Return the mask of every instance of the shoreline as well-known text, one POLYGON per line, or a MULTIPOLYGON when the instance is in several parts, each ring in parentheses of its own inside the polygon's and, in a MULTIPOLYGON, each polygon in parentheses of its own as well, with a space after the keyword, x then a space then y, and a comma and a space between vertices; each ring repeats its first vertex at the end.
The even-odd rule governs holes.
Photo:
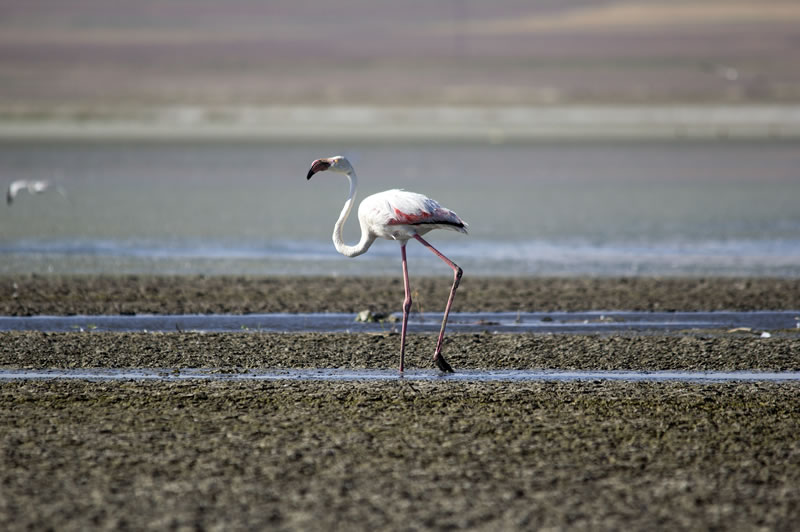
POLYGON ((59 107, 46 111, 38 109, 0 109, 0 140, 90 140, 94 141, 173 140, 277 141, 282 142, 332 141, 487 142, 494 143, 551 140, 629 139, 654 140, 679 139, 800 139, 800 104, 675 104, 590 104, 515 106, 500 105, 492 106, 357 106, 298 105, 278 106, 186 106, 109 108, 59 107))

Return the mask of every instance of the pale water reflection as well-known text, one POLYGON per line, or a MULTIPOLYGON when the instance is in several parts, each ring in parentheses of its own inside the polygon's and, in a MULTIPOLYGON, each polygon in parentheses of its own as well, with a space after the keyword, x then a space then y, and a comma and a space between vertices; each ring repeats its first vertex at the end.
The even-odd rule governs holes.
POLYGON ((720 372, 710 371, 672 371, 528 370, 461 370, 451 374, 444 374, 431 370, 410 370, 400 374, 397 370, 297 369, 249 370, 231 373, 200 369, 143 369, 131 368, 121 369, 91 368, 90 369, 0 370, 0 381, 25 380, 155 381, 215 380, 222 381, 314 381, 337 382, 360 381, 398 381, 481 382, 591 381, 658 382, 692 382, 701 383, 724 382, 800 382, 800 372, 775 372, 741 371, 720 372))
MULTIPOLYGON (((609 334, 614 333, 675 333, 696 331, 706 333, 733 330, 740 333, 760 334, 778 330, 800 335, 800 310, 792 311, 760 311, 668 312, 606 311, 571 312, 495 312, 451 313, 447 330, 454 332, 609 334)), ((184 315, 132 315, 0 317, 0 331, 87 332, 253 332, 276 332, 280 333, 301 332, 332 332, 375 333, 395 331, 399 328, 399 314, 388 315, 382 322, 357 322, 353 313, 320 313, 292 314, 276 313, 235 315, 224 314, 184 315)), ((410 332, 439 332, 442 313, 413 313, 409 320, 410 332)))

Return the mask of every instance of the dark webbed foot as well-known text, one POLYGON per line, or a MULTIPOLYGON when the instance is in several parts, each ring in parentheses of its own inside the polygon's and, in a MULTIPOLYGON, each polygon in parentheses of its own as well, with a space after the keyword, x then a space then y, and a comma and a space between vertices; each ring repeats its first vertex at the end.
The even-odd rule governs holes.
POLYGON ((453 369, 441 354, 434 357, 434 363, 439 370, 445 373, 454 373, 453 369))

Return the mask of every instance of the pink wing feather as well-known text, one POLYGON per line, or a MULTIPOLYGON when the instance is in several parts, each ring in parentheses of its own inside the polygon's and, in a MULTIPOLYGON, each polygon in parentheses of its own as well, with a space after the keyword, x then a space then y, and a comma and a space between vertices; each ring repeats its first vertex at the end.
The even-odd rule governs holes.
POLYGON ((467 233, 467 224, 454 212, 442 206, 434 200, 418 193, 395 189, 382 192, 367 197, 359 207, 359 219, 363 221, 374 235, 382 238, 395 239, 409 238, 414 234, 424 234, 433 229, 447 229, 467 233))
POLYGON ((393 190, 382 193, 389 209, 389 218, 386 223, 390 225, 420 225, 425 224, 454 226, 454 228, 465 228, 466 224, 456 213, 442 206, 436 201, 421 194, 399 190, 393 190))

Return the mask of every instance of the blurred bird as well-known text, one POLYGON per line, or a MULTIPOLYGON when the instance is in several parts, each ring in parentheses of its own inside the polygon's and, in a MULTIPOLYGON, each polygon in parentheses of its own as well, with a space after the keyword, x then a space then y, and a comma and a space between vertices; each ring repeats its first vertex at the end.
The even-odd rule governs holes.
MULTIPOLYGON (((11 182, 7 190, 6 199, 8 205, 11 205, 19 192, 26 188, 31 195, 43 193, 54 186, 50 181, 44 180, 26 180, 22 179, 11 182)), ((65 194, 62 188, 58 187, 59 193, 63 196, 65 194)))
POLYGON ((740 77, 740 71, 735 67, 723 64, 709 63, 704 63, 702 67, 704 71, 712 73, 730 82, 738 81, 740 77))

